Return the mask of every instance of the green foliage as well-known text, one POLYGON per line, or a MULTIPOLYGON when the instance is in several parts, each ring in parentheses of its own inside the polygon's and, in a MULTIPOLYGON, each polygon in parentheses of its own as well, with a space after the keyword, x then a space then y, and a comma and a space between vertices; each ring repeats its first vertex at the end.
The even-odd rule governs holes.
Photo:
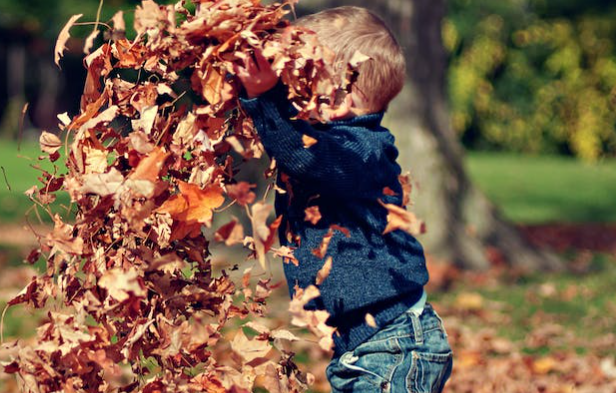
POLYGON ((616 110, 616 49, 613 43, 616 36, 616 9, 614 5, 597 10, 598 1, 585 2, 573 1, 571 6, 560 9, 556 0, 507 0, 496 2, 485 0, 450 0, 450 13, 443 25, 444 42, 451 55, 449 74, 449 88, 454 128, 461 133, 464 141, 481 146, 528 152, 571 153, 586 160, 593 161, 600 157, 616 154, 616 110))

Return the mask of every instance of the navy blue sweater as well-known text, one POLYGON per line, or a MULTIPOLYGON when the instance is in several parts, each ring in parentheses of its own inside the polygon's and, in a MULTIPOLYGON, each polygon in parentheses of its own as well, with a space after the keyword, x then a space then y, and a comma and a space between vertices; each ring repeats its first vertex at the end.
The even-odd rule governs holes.
POLYGON ((326 309, 331 315, 328 324, 338 327, 338 334, 334 334, 335 356, 351 350, 378 331, 366 323, 365 315, 370 312, 378 326, 384 326, 418 301, 428 280, 423 250, 417 239, 399 229, 382 236, 387 223, 387 210, 377 201, 402 205, 402 192, 398 177, 401 171, 396 161, 398 154, 392 133, 380 125, 384 113, 369 114, 339 121, 313 125, 305 121, 291 119, 297 113, 286 99, 286 87, 280 85, 255 99, 242 99, 242 106, 252 118, 263 145, 270 156, 275 158, 279 169, 278 184, 288 192, 276 194, 275 206, 277 214, 284 217, 279 231, 281 244, 295 248, 294 255, 299 262, 298 266, 287 262, 284 268, 291 295, 296 284, 303 288, 315 283, 315 277, 329 255, 333 258, 332 271, 319 287, 321 296, 307 305, 307 309, 326 309), (317 249, 333 224, 349 229, 350 237, 336 229, 323 259, 315 256, 313 250, 317 249), (316 204, 323 217, 314 225, 305 220, 305 209, 316 204), (305 148, 302 138, 303 134, 315 139, 317 143, 305 148), (385 186, 394 191, 396 195, 384 195, 385 186))

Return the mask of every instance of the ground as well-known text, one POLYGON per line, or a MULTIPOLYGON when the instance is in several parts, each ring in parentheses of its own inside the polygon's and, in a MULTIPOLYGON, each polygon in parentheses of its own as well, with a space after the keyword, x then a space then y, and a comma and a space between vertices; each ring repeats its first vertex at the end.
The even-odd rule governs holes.
MULTIPOLYGON (((479 273, 460 272, 450 267, 429 262, 432 279, 429 290, 430 300, 443 319, 454 350, 454 373, 446 388, 447 393, 478 392, 616 392, 616 331, 616 299, 613 295, 616 284, 616 208, 613 202, 616 168, 615 162, 590 167, 572 160, 557 158, 532 157, 522 160, 507 155, 471 154, 468 167, 474 179, 536 246, 554 249, 567 261, 567 271, 560 273, 523 275, 506 269, 496 257, 492 270, 479 273)), ((21 262, 34 242, 22 219, 30 203, 20 194, 33 183, 31 169, 18 160, 5 160, 11 145, 3 142, 0 146, 0 161, 11 189, 3 186, 0 195, 0 306, 22 289, 36 271, 21 262)), ((312 389, 315 393, 329 391, 323 375, 328 356, 309 340, 294 346, 299 367, 317 377, 312 389)), ((26 337, 33 334, 42 315, 21 308, 8 310, 3 325, 4 340, 11 337, 26 337)), ((282 286, 270 301, 270 322, 280 326, 288 326, 286 289, 282 286)), ((0 373, 0 392, 11 392, 16 390, 13 378, 0 373)), ((36 149, 31 143, 23 149, 31 157, 36 157, 36 149)), ((44 231, 47 219, 33 228, 38 232, 44 231)), ((39 221, 30 213, 30 226, 39 221)))

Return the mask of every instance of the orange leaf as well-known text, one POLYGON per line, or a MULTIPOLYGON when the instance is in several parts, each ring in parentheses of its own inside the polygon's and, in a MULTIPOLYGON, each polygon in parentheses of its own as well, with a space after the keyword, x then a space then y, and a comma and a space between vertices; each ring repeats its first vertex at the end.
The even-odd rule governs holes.
POLYGON ((414 236, 425 233, 425 225, 422 220, 418 219, 414 213, 410 212, 399 206, 392 204, 386 204, 380 201, 379 201, 388 211, 387 221, 388 223, 383 233, 384 234, 400 229, 414 236))
POLYGON ((156 211, 160 213, 169 213, 172 218, 176 218, 185 212, 188 207, 188 202, 184 196, 179 194, 173 196, 165 201, 156 211))
POLYGON ((318 140, 309 136, 304 134, 303 136, 302 134, 302 141, 304 148, 308 148, 317 143, 318 141, 318 140))
POLYGON ((180 192, 186 199, 188 203, 188 208, 186 212, 186 217, 185 221, 194 221, 202 223, 208 226, 210 225, 213 214, 213 209, 221 206, 224 201, 221 188, 217 186, 210 186, 203 190, 197 185, 180 181, 178 183, 180 192))
POLYGON ((130 179, 137 180, 148 180, 152 182, 158 181, 159 175, 166 158, 171 154, 158 147, 156 148, 140 161, 135 170, 129 177, 130 179))

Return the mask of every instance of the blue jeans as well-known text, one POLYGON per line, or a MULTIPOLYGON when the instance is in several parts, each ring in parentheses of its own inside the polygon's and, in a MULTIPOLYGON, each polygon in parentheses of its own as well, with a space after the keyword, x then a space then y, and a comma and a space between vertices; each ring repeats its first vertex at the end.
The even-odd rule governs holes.
POLYGON ((430 393, 441 392, 452 371, 452 353, 442 321, 428 302, 420 316, 410 312, 403 313, 365 342, 361 344, 352 351, 347 352, 332 360, 326 371, 327 377, 332 387, 332 392, 393 392, 430 393))

